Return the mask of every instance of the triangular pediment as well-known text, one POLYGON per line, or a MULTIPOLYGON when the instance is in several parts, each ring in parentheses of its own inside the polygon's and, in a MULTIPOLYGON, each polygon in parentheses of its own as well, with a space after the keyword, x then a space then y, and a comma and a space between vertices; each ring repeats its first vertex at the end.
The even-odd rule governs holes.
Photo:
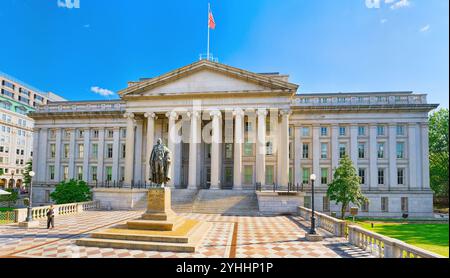
POLYGON ((190 65, 168 73, 158 77, 135 83, 131 86, 119 92, 120 97, 128 96, 149 96, 195 94, 211 94, 221 92, 258 92, 277 91, 290 92, 295 93, 298 87, 298 85, 287 82, 268 76, 253 73, 221 64, 203 60, 190 65))

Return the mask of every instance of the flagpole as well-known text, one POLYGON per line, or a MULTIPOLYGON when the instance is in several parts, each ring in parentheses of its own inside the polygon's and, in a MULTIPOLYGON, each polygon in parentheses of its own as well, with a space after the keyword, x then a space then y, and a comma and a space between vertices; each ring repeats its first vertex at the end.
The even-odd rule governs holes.
POLYGON ((210 28, 209 24, 210 10, 210 3, 208 3, 208 28, 207 45, 207 60, 211 60, 209 59, 210 57, 210 28))

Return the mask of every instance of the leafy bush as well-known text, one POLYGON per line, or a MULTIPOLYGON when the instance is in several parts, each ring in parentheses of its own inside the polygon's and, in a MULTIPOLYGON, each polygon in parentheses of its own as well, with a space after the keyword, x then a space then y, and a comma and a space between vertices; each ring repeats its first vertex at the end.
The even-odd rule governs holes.
POLYGON ((12 189, 5 189, 5 191, 12 193, 8 195, 0 195, 0 202, 6 202, 8 205, 8 207, 13 207, 18 199, 19 199, 19 195, 18 192, 12 189))
POLYGON ((50 194, 51 199, 57 204, 63 204, 80 202, 84 202, 92 200, 92 193, 89 186, 83 181, 69 180, 71 181, 62 181, 56 186, 55 191, 50 194))

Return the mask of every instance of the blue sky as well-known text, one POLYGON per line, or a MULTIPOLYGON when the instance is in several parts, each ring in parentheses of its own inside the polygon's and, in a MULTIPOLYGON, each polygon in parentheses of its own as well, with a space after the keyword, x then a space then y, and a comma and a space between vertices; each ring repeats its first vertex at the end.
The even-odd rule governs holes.
MULTIPOLYGON (((327 92, 394 91, 410 90, 429 94, 429 101, 448 107, 449 77, 449 0, 366 0, 326 0, 210 0, 217 26, 211 34, 211 50, 223 63, 256 72, 279 72, 291 75, 291 81, 300 85, 299 93, 327 92)), ((207 0, 80 0, 80 8, 63 5, 67 0, 0 0, 0 18, 2 34, 0 70, 43 90, 55 92, 70 100, 105 99, 91 90, 97 86, 96 92, 117 91, 127 86, 125 82, 143 77, 153 77, 196 61, 200 53, 206 53, 207 14, 207 0)), ((118 98, 114 95, 107 98, 118 98)))

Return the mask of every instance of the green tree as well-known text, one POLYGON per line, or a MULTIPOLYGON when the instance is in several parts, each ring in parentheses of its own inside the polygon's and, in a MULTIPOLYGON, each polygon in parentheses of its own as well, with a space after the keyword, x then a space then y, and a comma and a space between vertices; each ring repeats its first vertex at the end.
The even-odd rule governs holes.
POLYGON ((440 109, 430 115, 429 120, 429 130, 430 172, 430 181, 431 187, 437 196, 448 200, 449 184, 449 109, 440 109))
POLYGON ((23 173, 24 179, 24 183, 26 187, 29 187, 32 178, 31 177, 28 173, 32 171, 32 160, 30 159, 26 164, 24 171, 24 175, 23 173))
POLYGON ((0 202, 7 202, 8 206, 9 207, 13 207, 18 199, 19 199, 19 195, 17 191, 13 189, 5 189, 5 191, 12 193, 8 195, 0 195, 0 202))
POLYGON ((329 186, 327 192, 327 196, 331 201, 335 201, 337 204, 341 204, 341 218, 344 219, 346 210, 351 203, 356 205, 359 207, 363 204, 369 200, 361 193, 360 187, 360 178, 357 174, 356 170, 351 160, 348 156, 344 156, 340 161, 340 165, 335 171, 332 182, 329 186))
POLYGON ((55 191, 50 194, 51 199, 57 204, 63 204, 80 202, 84 202, 92 200, 92 193, 89 186, 83 181, 72 180, 68 181, 62 181, 56 186, 55 191))

